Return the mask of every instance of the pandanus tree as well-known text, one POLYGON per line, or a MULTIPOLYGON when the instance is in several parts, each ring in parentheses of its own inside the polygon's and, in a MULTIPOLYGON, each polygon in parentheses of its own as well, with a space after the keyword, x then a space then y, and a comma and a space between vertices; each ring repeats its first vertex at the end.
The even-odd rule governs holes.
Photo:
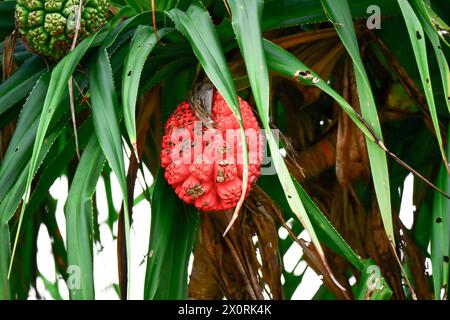
MULTIPOLYGON (((38 230, 44 225, 51 238, 56 273, 68 283, 71 299, 95 299, 94 261, 100 240, 97 198, 99 179, 103 179, 109 205, 107 222, 117 239, 118 295, 125 300, 130 294, 133 209, 140 200, 151 204, 151 223, 143 297, 147 299, 290 299, 303 280, 306 268, 314 270, 323 280, 313 299, 448 299, 450 240, 450 196, 448 131, 450 106, 449 37, 450 3, 446 0, 200 0, 111 0, 9 0, 0 2, 2 49, 0 100, 0 299, 25 299, 41 275, 36 263, 38 230), (62 236, 55 214, 57 203, 48 190, 60 176, 66 176, 70 187, 64 209, 66 235, 62 236), (294 245, 303 251, 294 270, 286 268, 284 259, 294 245), (149 170, 154 180, 136 197, 135 190, 143 170, 149 170), (400 217, 401 204, 408 196, 416 208, 407 212, 410 224, 400 217), (110 189, 113 175, 118 181, 120 195, 110 189), (114 209, 112 198, 122 198, 121 210, 114 209), (232 128, 231 143, 224 136, 232 128), (408 186, 413 189, 412 195, 403 191, 408 186)), ((46 278, 46 287, 59 297, 54 283, 46 278)))

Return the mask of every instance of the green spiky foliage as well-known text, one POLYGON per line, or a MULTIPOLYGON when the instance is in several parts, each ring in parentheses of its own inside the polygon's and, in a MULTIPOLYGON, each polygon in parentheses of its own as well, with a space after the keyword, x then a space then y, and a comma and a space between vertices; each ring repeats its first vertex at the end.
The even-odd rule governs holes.
MULTIPOLYGON (((72 44, 76 29, 78 9, 80 0, 19 0, 17 2, 15 14, 17 26, 24 42, 33 50, 42 55, 56 59, 63 57, 69 50, 72 44)), ((108 16, 109 0, 88 0, 83 2, 78 39, 80 41, 96 31, 107 22, 108 16)))

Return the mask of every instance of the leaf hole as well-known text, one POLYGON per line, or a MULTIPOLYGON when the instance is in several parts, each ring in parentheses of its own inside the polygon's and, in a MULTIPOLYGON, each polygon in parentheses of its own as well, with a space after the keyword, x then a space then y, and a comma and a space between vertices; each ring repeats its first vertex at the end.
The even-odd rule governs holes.
POLYGON ((444 262, 447 263, 448 263, 450 259, 449 260, 449 256, 444 256, 443 259, 444 262))
POLYGON ((127 75, 127 76, 131 76, 132 72, 131 70, 130 70, 127 75))
POLYGON ((419 31, 416 31, 416 35, 417 39, 420 39, 418 40, 422 39, 422 37, 419 31))
POLYGON ((442 218, 441 217, 437 217, 436 219, 436 223, 441 223, 442 222, 442 218))

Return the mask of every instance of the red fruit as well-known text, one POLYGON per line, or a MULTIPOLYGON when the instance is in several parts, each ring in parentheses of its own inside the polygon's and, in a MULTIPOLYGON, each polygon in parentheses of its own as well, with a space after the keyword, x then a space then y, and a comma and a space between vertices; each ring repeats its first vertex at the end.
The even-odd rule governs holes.
MULTIPOLYGON (((165 127, 165 134, 162 140, 161 165, 165 170, 165 178, 182 200, 189 204, 193 204, 199 209, 206 212, 227 210, 236 206, 241 195, 243 174, 241 136, 239 128, 239 124, 228 105, 218 91, 214 89, 210 116, 213 123, 213 128, 208 128, 201 123, 188 103, 181 103, 167 121, 165 127)), ((262 138, 257 121, 250 106, 243 100, 239 98, 239 103, 245 130, 249 159, 249 170, 246 196, 259 175, 262 158, 262 138)))

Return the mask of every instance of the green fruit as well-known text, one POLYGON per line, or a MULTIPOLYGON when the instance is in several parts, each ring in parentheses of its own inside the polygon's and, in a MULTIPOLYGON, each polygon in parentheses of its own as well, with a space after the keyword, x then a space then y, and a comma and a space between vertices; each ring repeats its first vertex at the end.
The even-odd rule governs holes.
MULTIPOLYGON (((76 26, 79 0, 17 0, 16 10, 15 14, 16 24, 20 32, 23 41, 33 50, 39 54, 58 60, 68 53, 72 44, 76 26)), ((100 28, 107 22, 108 16, 109 0, 83 0, 83 5, 80 24, 77 41, 79 42, 100 28)))

